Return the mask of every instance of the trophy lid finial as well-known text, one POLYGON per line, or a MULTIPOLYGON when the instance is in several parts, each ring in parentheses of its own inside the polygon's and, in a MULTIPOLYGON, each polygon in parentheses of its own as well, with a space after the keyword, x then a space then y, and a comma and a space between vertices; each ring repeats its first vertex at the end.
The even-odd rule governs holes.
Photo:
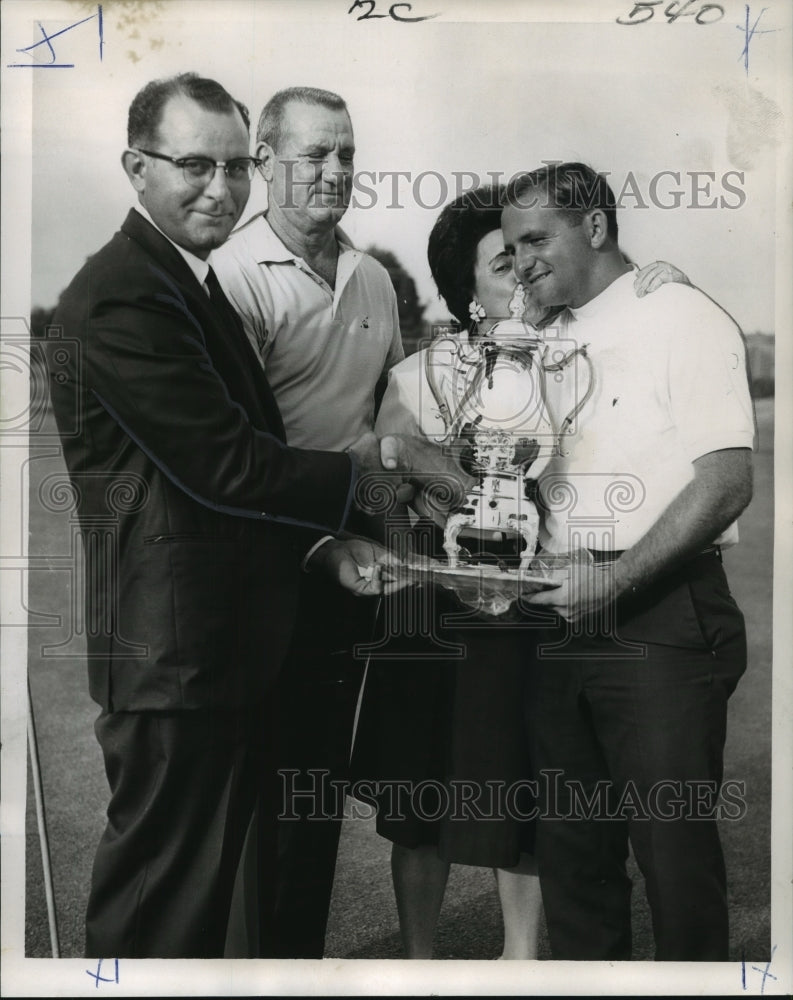
POLYGON ((508 306, 510 317, 513 319, 522 319, 526 308, 525 295, 525 289, 522 283, 518 283, 516 286, 508 306))

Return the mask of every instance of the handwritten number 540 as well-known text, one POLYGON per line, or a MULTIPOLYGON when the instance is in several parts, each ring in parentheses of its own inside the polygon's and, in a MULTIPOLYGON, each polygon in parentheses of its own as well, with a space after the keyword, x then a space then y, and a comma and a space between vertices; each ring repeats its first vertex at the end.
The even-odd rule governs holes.
MULTIPOLYGON (((696 23, 701 25, 714 23, 724 16, 725 10, 720 4, 710 3, 697 4, 694 0, 687 0, 683 3, 673 0, 664 8, 664 13, 669 23, 674 23, 680 16, 693 16, 696 23)), ((653 18, 655 13, 654 9, 662 4, 663 0, 635 0, 633 8, 624 20, 621 16, 616 18, 617 24, 630 25, 645 23, 653 18)))
POLYGON ((412 4, 408 3, 394 3, 390 6, 387 14, 379 13, 375 13, 376 5, 376 0, 356 0, 346 13, 350 14, 354 11, 368 6, 368 11, 358 16, 355 20, 375 19, 389 17, 396 21, 406 23, 414 23, 430 19, 439 16, 436 14, 410 17, 401 15, 396 12, 398 8, 406 8, 409 13, 412 9, 412 4))

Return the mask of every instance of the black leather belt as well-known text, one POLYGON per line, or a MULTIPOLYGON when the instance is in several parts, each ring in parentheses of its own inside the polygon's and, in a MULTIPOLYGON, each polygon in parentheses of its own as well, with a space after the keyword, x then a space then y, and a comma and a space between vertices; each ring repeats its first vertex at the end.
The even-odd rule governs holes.
MULTIPOLYGON (((621 557, 626 550, 606 550, 590 549, 589 551, 593 558, 595 564, 610 562, 614 561, 621 557)), ((720 561, 722 558, 722 553, 721 546, 717 545, 712 545, 702 550, 692 559, 700 555, 715 554, 720 561)))

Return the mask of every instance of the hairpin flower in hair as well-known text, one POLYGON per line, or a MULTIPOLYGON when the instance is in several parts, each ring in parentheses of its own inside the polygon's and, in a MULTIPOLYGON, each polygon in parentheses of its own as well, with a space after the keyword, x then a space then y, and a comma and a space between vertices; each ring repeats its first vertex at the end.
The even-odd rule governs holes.
POLYGON ((478 325, 486 316, 486 311, 480 302, 474 297, 469 304, 469 314, 472 322, 478 325))

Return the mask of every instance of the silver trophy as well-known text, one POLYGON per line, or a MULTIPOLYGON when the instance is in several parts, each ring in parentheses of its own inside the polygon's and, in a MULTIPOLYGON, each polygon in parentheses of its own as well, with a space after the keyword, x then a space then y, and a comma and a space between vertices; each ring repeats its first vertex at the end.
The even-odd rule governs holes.
POLYGON ((451 569, 459 567, 461 549, 456 539, 463 529, 472 528, 485 532, 508 532, 524 540, 518 573, 526 571, 535 553, 539 523, 537 508, 529 496, 533 484, 552 457, 558 436, 546 403, 543 340, 525 320, 525 290, 518 284, 509 305, 510 318, 494 324, 486 334, 468 339, 452 336, 436 337, 424 357, 427 379, 446 427, 446 435, 436 443, 463 445, 469 470, 477 479, 460 508, 450 514, 444 530, 444 547, 451 569))
POLYGON ((425 376, 445 432, 429 437, 436 445, 453 448, 476 480, 461 505, 445 518, 444 545, 447 561, 416 557, 402 569, 412 582, 432 582, 454 591, 461 603, 493 615, 503 614, 518 597, 555 584, 554 574, 580 559, 580 553, 535 555, 540 519, 533 497, 538 493, 537 481, 594 390, 593 370, 585 345, 572 347, 545 331, 541 334, 526 319, 526 302, 524 286, 518 285, 509 304, 510 318, 495 323, 485 334, 472 337, 448 333, 434 339, 424 355, 425 376), (465 529, 513 535, 523 541, 518 569, 507 569, 466 559, 457 538, 465 529), (552 388, 553 404, 549 407, 545 388, 552 388))

